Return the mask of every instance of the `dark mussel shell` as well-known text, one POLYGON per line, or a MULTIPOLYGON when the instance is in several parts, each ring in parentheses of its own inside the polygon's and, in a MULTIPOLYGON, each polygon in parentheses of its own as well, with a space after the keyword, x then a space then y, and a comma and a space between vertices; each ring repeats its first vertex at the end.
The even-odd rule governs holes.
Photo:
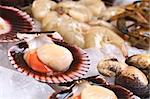
POLYGON ((9 22, 10 27, 11 27, 9 31, 10 32, 8 32, 1 34, 0 35, 0 42, 12 42, 19 41, 19 39, 18 39, 16 34, 18 33, 16 32, 26 32, 35 31, 35 26, 34 22, 30 16, 26 13, 18 9, 13 7, 3 6, 0 5, 0 17, 6 21, 8 24, 9 22))
POLYGON ((137 55, 133 55, 127 58, 125 62, 129 65, 132 66, 134 66, 140 69, 145 70, 150 70, 150 54, 135 54, 137 55))
POLYGON ((133 55, 127 58, 125 62, 129 65, 132 66, 134 66, 140 69, 147 77, 150 83, 150 54, 135 54, 137 55, 133 55))
POLYGON ((149 86, 147 86, 139 85, 139 82, 135 81, 133 81, 133 79, 128 78, 124 76, 120 76, 116 78, 115 83, 124 87, 132 91, 132 92, 140 97, 149 97, 150 96, 149 93, 149 86))
POLYGON ((80 78, 84 75, 85 75, 89 68, 90 64, 90 60, 86 52, 78 47, 73 45, 71 45, 61 41, 54 40, 55 43, 61 46, 63 46, 70 50, 73 56, 73 61, 68 70, 64 72, 57 72, 52 75, 46 74, 47 73, 42 73, 34 71, 28 66, 23 58, 24 52, 25 49, 28 48, 28 44, 25 42, 20 43, 14 46, 9 49, 8 54, 9 60, 10 60, 12 65, 19 71, 38 80, 42 82, 53 83, 59 83, 70 82, 74 80, 76 80, 80 78))
POLYGON ((139 96, 142 97, 148 97, 149 95, 149 90, 148 81, 146 77, 141 71, 134 67, 130 66, 127 68, 131 68, 130 70, 126 69, 128 70, 124 71, 119 75, 115 78, 115 84, 120 85, 128 89, 134 93, 134 94, 139 96))
POLYGON ((31 5, 34 0, 1 0, 0 3, 1 5, 8 6, 12 6, 20 8, 21 7, 28 6, 30 3, 31 5))

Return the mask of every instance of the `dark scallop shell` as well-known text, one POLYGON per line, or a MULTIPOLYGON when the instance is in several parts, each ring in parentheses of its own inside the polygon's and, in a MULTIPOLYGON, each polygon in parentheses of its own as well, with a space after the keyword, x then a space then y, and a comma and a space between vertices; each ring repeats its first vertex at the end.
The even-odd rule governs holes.
MULTIPOLYGON (((102 86, 111 90, 115 93, 118 99, 134 99, 133 94, 131 91, 121 86, 117 85, 110 85, 101 83, 100 85, 100 81, 97 85, 94 81, 94 83, 95 85, 102 86)), ((57 99, 57 95, 58 96, 60 97, 59 99, 66 99, 66 98, 62 98, 64 97, 71 97, 73 95, 72 91, 73 93, 73 88, 76 84, 74 86, 69 89, 64 89, 57 91, 51 95, 49 99, 57 99), (63 97, 61 98, 61 97, 61 96, 63 97), (69 95, 71 96, 68 96, 69 95)))
POLYGON ((8 6, 21 7, 28 6, 30 3, 31 5, 34 0, 1 0, 0 3, 1 5, 8 6))
POLYGON ((59 86, 62 86, 69 87, 75 83, 78 82, 85 80, 89 82, 91 82, 97 84, 104 84, 108 85, 108 83, 102 76, 96 75, 98 76, 91 76, 86 78, 82 78, 77 80, 75 80, 71 82, 64 83, 60 83, 59 86))
POLYGON ((40 81, 42 82, 51 83, 61 83, 70 82, 74 80, 78 80, 80 78, 84 75, 85 75, 89 68, 90 64, 90 60, 86 52, 80 48, 76 46, 67 44, 67 43, 55 40, 54 41, 55 43, 61 46, 63 46, 70 50, 73 56, 73 61, 70 67, 67 71, 58 73, 54 73, 53 75, 49 75, 45 73, 43 73, 37 72, 33 70, 28 66, 23 58, 24 53, 23 53, 26 48, 28 48, 28 46, 26 42, 23 42, 16 45, 10 48, 8 52, 8 56, 11 63, 17 70, 40 81))
POLYGON ((34 22, 30 16, 25 12, 22 11, 18 9, 13 7, 3 6, 0 5, 0 17, 6 21, 10 26, 10 30, 8 32, 1 34, 0 32, 0 42, 12 42, 19 41, 19 39, 18 39, 16 34, 18 33, 16 32, 26 32, 35 31, 35 26, 34 22))

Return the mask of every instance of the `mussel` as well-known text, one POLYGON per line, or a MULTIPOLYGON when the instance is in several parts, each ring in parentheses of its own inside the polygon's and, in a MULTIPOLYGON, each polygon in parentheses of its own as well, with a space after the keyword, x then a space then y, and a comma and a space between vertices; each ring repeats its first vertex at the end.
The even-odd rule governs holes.
POLYGON ((121 72, 122 73, 118 75, 115 80, 115 83, 124 87, 128 89, 134 93, 135 94, 141 97, 148 97, 149 95, 148 81, 145 75, 140 70, 135 67, 131 66, 128 66, 125 70, 121 72))
POLYGON ((110 77, 114 77, 120 73, 127 67, 128 67, 128 65, 124 63, 120 62, 116 59, 106 59, 108 60, 100 61, 97 68, 100 73, 106 76, 110 77))
POLYGON ((133 55, 127 58, 125 62, 129 65, 132 66, 134 66, 140 69, 147 77, 150 83, 150 54, 135 54, 137 55, 133 55))

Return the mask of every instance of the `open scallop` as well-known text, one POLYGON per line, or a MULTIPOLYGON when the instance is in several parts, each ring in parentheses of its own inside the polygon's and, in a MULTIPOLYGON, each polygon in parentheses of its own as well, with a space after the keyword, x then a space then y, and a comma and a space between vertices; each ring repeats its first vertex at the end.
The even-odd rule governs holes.
POLYGON ((35 26, 34 22, 30 16, 25 12, 22 11, 18 9, 13 7, 3 6, 0 5, 0 42, 12 42, 19 41, 19 39, 18 39, 16 34, 18 33, 16 32, 28 32, 33 31, 35 30, 35 26))
POLYGON ((90 64, 90 60, 86 52, 80 48, 76 46, 68 44, 62 41, 58 40, 51 39, 56 44, 60 46, 62 46, 66 48, 72 53, 73 59, 73 60, 68 70, 61 72, 56 72, 52 74, 45 73, 39 72, 36 71, 31 68, 30 67, 26 62, 23 57, 24 56, 24 52, 29 46, 27 42, 22 42, 16 45, 11 47, 8 52, 8 56, 11 63, 17 70, 42 82, 51 83, 61 83, 68 82, 79 79, 80 78, 84 75, 85 75, 89 68, 90 64))
POLYGON ((58 91, 57 91, 51 95, 49 99, 135 99, 133 93, 127 89, 118 85, 113 85, 106 83, 104 79, 99 76, 95 76, 94 78, 93 76, 91 81, 91 77, 79 80, 79 81, 74 82, 71 86, 58 91), (96 78, 99 77, 99 80, 96 78), (96 82, 94 80, 95 78, 96 82))

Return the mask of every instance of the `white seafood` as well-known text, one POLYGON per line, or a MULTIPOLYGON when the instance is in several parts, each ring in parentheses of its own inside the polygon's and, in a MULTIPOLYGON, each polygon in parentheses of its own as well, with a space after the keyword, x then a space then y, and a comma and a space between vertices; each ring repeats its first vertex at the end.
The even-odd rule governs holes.
POLYGON ((81 99, 117 99, 117 97, 114 92, 106 88, 101 86, 92 85, 90 86, 89 86, 83 89, 83 91, 81 93, 81 99))
POLYGON ((128 65, 122 62, 116 61, 118 60, 109 59, 108 60, 100 61, 97 67, 98 71, 102 74, 106 76, 113 77, 114 77, 124 70, 128 67, 128 65))
MULTIPOLYGON (((42 29, 45 31, 57 31, 64 39, 64 41, 70 44, 74 44, 82 48, 89 48, 91 47, 102 48, 104 43, 110 43, 115 45, 120 48, 124 55, 125 56, 127 55, 126 48, 124 44, 124 40, 117 35, 111 28, 111 30, 107 28, 107 23, 106 25, 103 21, 102 24, 100 21, 100 24, 104 25, 105 27, 98 26, 100 27, 96 28, 91 25, 92 24, 88 24, 94 19, 101 18, 105 16, 106 16, 106 19, 114 14, 113 10, 117 11, 114 13, 117 13, 119 8, 110 8, 109 7, 108 12, 111 11, 112 13, 109 17, 108 13, 104 14, 102 13, 107 10, 104 3, 100 0, 86 0, 74 1, 70 1, 66 0, 56 4, 57 3, 49 3, 49 0, 36 0, 39 1, 41 2, 37 2, 35 1, 33 4, 32 9, 36 8, 35 4, 39 5, 41 5, 37 3, 44 2, 40 9, 40 12, 45 11, 43 12, 47 14, 42 15, 42 17, 37 15, 39 17, 34 17, 38 19, 42 18, 41 19, 42 25, 42 29), (50 5, 49 9, 46 5, 50 4, 49 7, 50 5)), ((33 10, 33 13, 38 13, 38 12, 33 10)), ((99 25, 99 23, 97 24, 94 23, 94 25, 99 25)))
POLYGON ((100 0, 80 0, 79 2, 84 5, 91 11, 94 16, 99 17, 101 16, 104 10, 106 10, 106 6, 105 6, 104 2, 103 2, 100 0))
POLYGON ((28 40, 29 49, 35 49, 44 45, 45 44, 52 44, 53 43, 52 39, 45 35, 41 35, 41 36, 34 37, 34 38, 29 41, 28 40))
POLYGON ((91 26, 103 26, 107 28, 108 28, 116 33, 121 36, 122 34, 122 32, 121 32, 112 24, 106 21, 98 19, 94 19, 96 20, 92 20, 89 22, 87 23, 91 26))
POLYGON ((34 17, 38 20, 42 20, 44 16, 46 16, 49 11, 56 6, 56 3, 50 0, 35 0, 32 5, 32 12, 34 17))
POLYGON ((64 11, 64 13, 70 14, 68 15, 75 19, 81 22, 86 22, 92 19, 93 15, 92 17, 92 12, 85 6, 78 3, 79 2, 71 1, 64 1, 60 3, 59 3, 56 8, 56 9, 64 11))
POLYGON ((59 32, 66 42, 70 43, 71 44, 75 44, 80 47, 83 48, 84 46, 84 40, 83 31, 81 27, 82 27, 82 23, 79 23, 78 21, 71 19, 72 20, 68 20, 61 24, 61 26, 59 28, 59 32))
MULTIPOLYGON (((25 50, 24 54, 24 58, 28 65, 34 70, 40 72, 49 72, 53 71, 51 69, 52 69, 58 71, 64 71, 68 69, 73 60, 73 57, 71 52, 66 48, 58 45, 53 42, 51 38, 44 34, 41 34, 41 35, 34 38, 28 42, 27 41, 29 48, 25 50), (33 59, 34 59, 34 61, 30 61, 33 59), (48 67, 52 68, 50 69, 48 67)), ((53 35, 56 37, 58 37, 60 36, 56 34, 58 33, 53 33, 57 35, 53 35)))
POLYGON ((77 21, 65 14, 61 15, 60 15, 54 11, 50 11, 52 12, 49 12, 43 20, 42 22, 43 30, 48 31, 52 30, 55 31, 59 32, 62 37, 63 37, 66 42, 71 44, 75 44, 80 47, 83 48, 84 46, 84 35, 83 37, 84 31, 85 31, 90 28, 90 26, 84 23, 77 21))
POLYGON ((127 54, 127 51, 124 40, 116 34, 116 33, 109 29, 105 27, 101 26, 94 26, 96 27, 91 27, 87 32, 87 34, 85 34, 85 48, 94 48, 92 47, 97 48, 102 48, 103 46, 103 44, 108 43, 114 44, 115 45, 120 48, 120 49, 125 57, 126 55, 127 57, 128 52, 127 54))
POLYGON ((45 64, 53 69, 57 71, 64 71, 68 69, 73 60, 73 58, 72 54, 67 48, 54 44, 47 44, 43 45, 44 46, 38 48, 37 51, 37 55, 40 60, 45 64))
POLYGON ((46 15, 42 21, 42 26, 43 30, 47 31, 50 30, 54 31, 58 31, 59 27, 64 23, 65 23, 69 20, 73 20, 71 17, 66 14, 61 15, 59 14, 55 11, 52 11, 50 12, 46 15))

